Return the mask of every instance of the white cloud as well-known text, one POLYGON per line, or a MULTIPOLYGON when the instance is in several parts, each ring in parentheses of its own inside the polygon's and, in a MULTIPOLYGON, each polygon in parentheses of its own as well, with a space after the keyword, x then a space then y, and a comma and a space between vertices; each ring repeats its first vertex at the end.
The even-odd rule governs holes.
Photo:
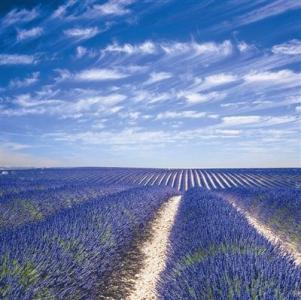
POLYGON ((232 130, 234 129, 230 130, 222 129, 218 129, 214 132, 220 134, 221 134, 225 136, 240 136, 242 131, 240 130, 232 130))
POLYGON ((80 58, 85 57, 93 58, 97 56, 98 52, 96 50, 87 48, 82 46, 78 46, 76 49, 76 55, 75 53, 76 58, 80 58))
POLYGON ((238 102, 233 102, 223 103, 222 102, 221 107, 238 108, 239 106, 243 106, 249 103, 245 101, 240 101, 238 102))
POLYGON ((223 138, 234 138, 238 137, 242 131, 238 130, 204 129, 180 130, 177 128, 171 131, 161 130, 143 130, 142 128, 134 127, 131 128, 126 128, 123 130, 113 131, 94 131, 80 132, 72 134, 64 133, 60 132, 51 134, 51 138, 58 141, 65 141, 73 143, 77 143, 80 142, 84 144, 107 145, 139 145, 139 150, 143 144, 143 146, 152 145, 161 145, 173 143, 180 143, 184 141, 200 141, 213 140, 223 138))
POLYGON ((160 93, 152 92, 148 90, 142 90, 136 90, 133 92, 133 96, 130 98, 134 100, 134 102, 141 102, 154 103, 163 102, 167 100, 172 99, 173 95, 171 92, 164 92, 160 93))
POLYGON ((221 43, 210 42, 206 43, 188 42, 179 42, 173 41, 161 43, 155 43, 152 41, 146 41, 140 44, 131 44, 127 43, 122 45, 115 43, 109 45, 102 51, 107 52, 119 52, 124 53, 129 55, 138 54, 142 55, 145 54, 152 54, 159 53, 164 54, 169 56, 182 55, 202 56, 207 57, 214 55, 214 56, 223 57, 227 56, 231 54, 233 50, 233 44, 227 40, 221 43))
POLYGON ((168 79, 172 77, 172 74, 167 72, 152 72, 149 77, 149 78, 145 83, 146 85, 151 84, 168 79))
MULTIPOLYGON (((69 105, 69 109, 74 112, 82 112, 90 110, 93 106, 108 107, 113 106, 120 103, 121 102, 126 99, 126 96, 121 94, 109 94, 111 95, 102 96, 98 96, 82 99, 81 99, 73 104, 69 105)), ((112 110, 114 111, 112 112, 118 112, 116 111, 112 110)))
POLYGON ((187 118, 194 119, 203 118, 207 116, 208 115, 204 112, 192 111, 180 111, 182 112, 166 111, 168 112, 159 113, 157 117, 157 119, 176 119, 187 118))
POLYGON ((96 10, 97 11, 99 15, 111 15, 120 16, 128 13, 131 11, 126 7, 129 5, 134 1, 132 0, 110 0, 105 3, 100 5, 97 4, 93 6, 94 10, 96 10))
POLYGON ((295 55, 300 55, 301 53, 301 41, 296 39, 294 39, 290 41, 289 42, 273 46, 272 48, 272 52, 276 54, 295 55))
POLYGON ((35 27, 33 28, 28 30, 24 29, 22 30, 18 30, 17 35, 17 40, 19 41, 23 41, 23 40, 36 38, 42 35, 43 33, 43 29, 40 27, 35 27))
POLYGON ((126 73, 136 73, 145 72, 148 68, 147 66, 135 65, 123 65, 125 66, 120 66, 119 65, 118 70, 122 71, 126 73))
POLYGON ((112 69, 98 69, 94 68, 96 69, 91 69, 85 70, 81 72, 75 76, 75 79, 79 81, 95 81, 114 80, 121 79, 129 76, 129 74, 124 73, 118 70, 112 69))
POLYGON ((228 126, 237 126, 248 125, 252 126, 257 125, 264 127, 265 126, 271 126, 289 123, 291 122, 295 122, 298 118, 295 116, 264 116, 254 115, 251 115, 247 116, 234 116, 224 117, 223 120, 223 125, 228 126))
POLYGON ((40 73, 38 72, 33 72, 31 76, 26 78, 22 80, 18 79, 11 80, 9 84, 9 87, 12 88, 16 88, 27 87, 32 85, 38 82, 40 73))
MULTIPOLYGON (((20 107, 25 108, 35 108, 39 106, 41 107, 37 109, 28 111, 32 114, 35 113, 40 114, 41 112, 45 112, 45 106, 61 103, 63 102, 59 100, 51 100, 45 99, 41 97, 35 97, 30 94, 21 94, 17 96, 16 96, 14 100, 14 103, 18 104, 20 107)), ((26 115, 26 110, 20 110, 19 113, 17 109, 16 111, 15 109, 16 115, 22 115, 24 112, 26 115)))
POLYGON ((299 105, 300 106, 296 106, 295 109, 296 112, 301 113, 301 106, 299 105))
POLYGON ((21 9, 14 9, 7 13, 3 19, 2 22, 3 25, 6 26, 12 25, 18 23, 23 23, 28 22, 33 20, 39 16, 39 13, 37 9, 35 8, 31 9, 33 10, 21 9))
POLYGON ((64 34, 69 37, 80 39, 89 39, 97 35, 100 31, 100 30, 96 27, 78 28, 80 27, 76 28, 73 28, 65 30, 64 29, 64 34))
POLYGON ((115 114, 123 108, 119 105, 128 97, 120 93, 101 94, 97 91, 88 89, 88 90, 77 89, 70 97, 72 101, 60 99, 60 97, 55 97, 57 93, 53 93, 47 97, 44 93, 38 95, 37 93, 33 94, 20 94, 10 100, 16 107, 12 108, 2 109, 0 111, 0 115, 9 116, 40 115, 55 115, 61 118, 70 118, 77 119, 86 116, 92 116, 94 117, 115 114))
POLYGON ((297 121, 297 117, 295 116, 274 116, 272 117, 266 117, 265 124, 263 125, 268 126, 270 126, 284 124, 293 122, 297 121))
POLYGON ((138 112, 129 112, 127 115, 128 118, 132 120, 137 120, 141 115, 141 113, 137 111, 138 112))
POLYGON ((162 131, 142 131, 136 128, 127 128, 119 132, 110 131, 92 132, 92 131, 76 133, 77 134, 66 134, 62 133, 54 134, 53 138, 58 141, 81 142, 89 144, 104 145, 129 145, 152 144, 159 144, 163 141, 167 141, 169 137, 169 134, 162 131))
MULTIPOLYGON (((203 80, 199 80, 201 83, 199 86, 200 89, 210 89, 210 88, 228 84, 231 83, 232 83, 238 80, 237 76, 235 75, 223 73, 218 73, 220 74, 216 74, 208 76, 203 80)), ((198 81, 198 80, 195 81, 199 82, 198 81)))
POLYGON ((296 1, 292 0, 291 1, 285 0, 277 0, 270 2, 268 0, 267 4, 252 11, 245 14, 242 14, 237 20, 237 25, 243 25, 248 24, 262 20, 269 17, 281 14, 287 11, 301 8, 301 4, 300 1, 296 1))
POLYGON ((0 54, 0 65, 10 65, 29 64, 33 64, 37 62, 37 61, 34 56, 30 55, 26 55, 10 54, 0 54))
POLYGON ((153 93, 149 99, 148 100, 149 103, 153 103, 162 102, 169 100, 173 98, 173 93, 169 92, 164 92, 162 93, 153 93))
POLYGON ((55 81, 59 82, 62 81, 72 78, 73 75, 72 74, 69 70, 63 69, 55 69, 55 72, 59 74, 57 75, 59 76, 55 77, 55 81))
POLYGON ((141 44, 133 45, 128 43, 121 45, 114 43, 112 44, 107 46, 103 51, 106 52, 117 52, 124 53, 129 55, 136 54, 152 54, 156 52, 156 46, 153 42, 149 41, 147 41, 141 44))
POLYGON ((251 72, 247 74, 243 77, 246 82, 249 83, 261 84, 276 85, 284 84, 289 85, 301 85, 301 75, 300 73, 296 73, 288 69, 284 69, 286 70, 275 71, 251 72))
POLYGON ((173 55, 177 55, 181 54, 190 53, 193 55, 210 55, 214 54, 220 56, 227 56, 231 54, 233 49, 232 43, 227 40, 222 43, 217 43, 213 42, 203 43, 192 42, 188 43, 172 42, 160 44, 160 46, 166 54, 173 55))
POLYGON ((262 117, 260 116, 256 116, 234 116, 224 117, 223 120, 223 124, 231 126, 251 124, 258 123, 262 121, 262 117))
POLYGON ((182 91, 177 94, 178 99, 179 98, 184 98, 188 104, 195 104, 208 102, 214 100, 219 100, 225 97, 226 95, 223 93, 218 92, 204 93, 199 93, 187 91, 182 91))
POLYGON ((87 55, 88 53, 88 49, 84 47, 80 46, 79 45, 76 49, 76 57, 78 58, 82 58, 82 57, 87 55))
POLYGON ((60 18, 64 16, 68 8, 74 5, 77 2, 74 0, 70 0, 65 4, 60 6, 55 10, 51 16, 51 18, 60 18))
POLYGON ((237 46, 240 52, 244 53, 247 52, 253 48, 255 46, 252 46, 243 41, 239 42, 237 46))

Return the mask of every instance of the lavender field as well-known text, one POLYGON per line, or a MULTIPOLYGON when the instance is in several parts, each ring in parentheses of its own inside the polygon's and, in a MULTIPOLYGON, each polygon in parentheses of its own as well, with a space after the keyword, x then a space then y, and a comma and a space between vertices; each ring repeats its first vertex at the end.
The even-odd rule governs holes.
POLYGON ((301 35, 301 0, 0 0, 0 300, 301 300, 301 35))
POLYGON ((301 206, 300 169, 183 169, 70 168, 65 169, 2 170, 0 180, 0 299, 145 299, 224 299, 301 299, 301 255, 300 240, 301 206), (142 275, 147 267, 148 254, 142 251, 146 244, 153 250, 155 257, 149 257, 154 262, 160 256, 157 275, 150 279, 142 275), (165 233, 166 247, 160 250, 153 237, 165 233), (142 292, 135 292, 138 279, 149 288, 142 292), (172 208, 167 206, 175 196, 180 200, 172 208), (173 210, 174 216, 168 221, 163 220, 173 210), (163 227, 165 221, 170 223, 167 232, 163 227), (162 225, 154 227, 160 217, 162 225), (250 222, 252 217, 259 222, 255 223, 250 222))

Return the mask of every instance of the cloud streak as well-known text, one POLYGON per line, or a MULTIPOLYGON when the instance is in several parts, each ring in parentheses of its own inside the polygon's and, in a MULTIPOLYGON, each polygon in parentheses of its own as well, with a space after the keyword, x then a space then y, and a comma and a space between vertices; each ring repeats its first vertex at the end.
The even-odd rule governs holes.
POLYGON ((203 118, 207 116, 207 113, 203 112, 193 111, 183 111, 179 112, 169 111, 167 112, 165 112, 158 114, 157 118, 158 120, 167 119, 186 119, 184 118, 192 119, 196 119, 203 118))
POLYGON ((30 76, 28 77, 23 79, 19 79, 19 78, 11 80, 9 84, 9 88, 17 88, 28 87, 38 82, 39 80, 40 73, 39 72, 35 72, 30 76))
POLYGON ((43 33, 43 29, 40 27, 34 27, 34 28, 27 30, 26 29, 22 30, 18 30, 17 35, 17 41, 22 41, 30 39, 33 39, 38 37, 42 35, 43 33))
POLYGON ((97 27, 93 27, 81 28, 77 27, 79 28, 73 28, 65 30, 64 29, 64 34, 68 37, 78 39, 89 39, 96 36, 96 35, 100 33, 100 31, 97 27))
POLYGON ((117 16, 121 16, 130 13, 130 11, 127 7, 135 1, 132 0, 110 0, 105 3, 100 5, 97 4, 93 7, 96 12, 97 13, 101 16, 113 16, 111 15, 117 16))
POLYGON ((301 41, 296 39, 292 39, 294 40, 291 40, 286 43, 279 44, 272 47, 272 52, 276 54, 293 55, 301 55, 301 41))
POLYGON ((18 9, 16 8, 12 10, 5 15, 2 20, 2 26, 8 26, 16 24, 29 22, 35 19, 39 16, 39 12, 37 8, 33 8, 32 10, 22 9, 18 9))
POLYGON ((149 79, 144 83, 147 85, 152 84, 163 81, 164 80, 168 79, 172 77, 172 74, 168 72, 152 72, 149 77, 149 79))
POLYGON ((237 24, 241 25, 245 25, 260 21, 270 17, 276 16, 284 13, 291 10, 296 10, 301 8, 301 4, 299 1, 289 0, 277 0, 263 6, 253 10, 241 16, 237 19, 237 24))
POLYGON ((11 54, 0 54, 0 65, 28 65, 35 64, 37 61, 37 59, 32 55, 11 54))
POLYGON ((93 68, 95 69, 90 69, 82 71, 74 76, 74 79, 78 81, 97 81, 116 80, 125 78, 129 76, 129 74, 128 74, 118 70, 112 69, 99 69, 93 68))

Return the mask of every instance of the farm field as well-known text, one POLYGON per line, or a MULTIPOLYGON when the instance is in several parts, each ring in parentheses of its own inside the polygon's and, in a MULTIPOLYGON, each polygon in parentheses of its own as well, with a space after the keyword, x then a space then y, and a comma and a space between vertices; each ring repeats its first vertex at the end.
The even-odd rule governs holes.
POLYGON ((0 171, 0 299, 201 299, 301 299, 301 169, 149 169, 127 168, 63 168, 59 169, 29 169, 0 171))
POLYGON ((301 0, 64 0, 0 0, 0 300, 301 300, 301 0))

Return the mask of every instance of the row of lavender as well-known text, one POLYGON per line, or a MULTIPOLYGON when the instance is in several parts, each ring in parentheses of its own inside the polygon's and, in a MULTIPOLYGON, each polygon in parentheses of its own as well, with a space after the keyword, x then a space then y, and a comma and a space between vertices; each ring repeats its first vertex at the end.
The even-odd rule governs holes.
POLYGON ((153 218, 155 213, 165 200, 174 195, 174 191, 166 188, 154 187, 139 187, 95 199, 61 211, 39 222, 20 226, 16 229, 4 230, 0 231, 0 299, 97 299, 102 296, 103 290, 101 286, 117 268, 121 268, 126 253, 132 248, 135 241, 144 231, 148 223, 153 218))
POLYGON ((17 227, 30 222, 39 222, 63 209, 70 208, 84 202, 92 200, 103 196, 113 194, 128 189, 128 186, 108 186, 92 183, 83 183, 79 182, 71 185, 67 184, 57 187, 50 186, 46 189, 41 189, 22 191, 15 193, 10 193, 0 196, 0 229, 17 227))
POLYGON ((0 177, 0 196, 12 191, 16 193, 23 190, 39 190, 58 187, 62 187, 63 184, 72 184, 77 183, 114 185, 118 184, 135 185, 151 185, 170 186, 184 192, 190 188, 197 187, 212 190, 242 187, 262 187, 266 188, 275 187, 296 187, 300 186, 301 178, 301 169, 152 169, 118 168, 77 168, 73 169, 45 169, 27 170, 9 171, 8 175, 0 177))
POLYGON ((108 185, 102 183, 104 175, 110 169, 103 169, 84 168, 80 169, 46 169, 20 170, 6 171, 6 176, 0 176, 0 229, 11 228, 19 226, 31 222, 37 222, 41 221, 65 208, 69 208, 84 202, 107 195, 122 191, 132 187, 125 185, 116 185, 112 184, 108 185))
POLYGON ((240 214, 228 203, 214 193, 201 191, 197 189, 192 189, 183 196, 176 221, 171 234, 171 247, 166 268, 161 277, 158 289, 161 298, 166 300, 187 299, 247 299, 301 299, 301 268, 295 266, 291 258, 287 256, 283 256, 278 248, 273 246, 250 226, 244 217, 240 214))
POLYGON ((58 169, 52 168, 54 169, 35 169, 13 170, 9 170, 3 171, 5 175, 2 175, 0 170, 0 196, 4 196, 10 194, 17 194, 23 191, 48 191, 67 186, 82 185, 94 185, 106 183, 106 179, 111 178, 111 185, 113 182, 112 178, 118 178, 119 175, 123 174, 121 169, 107 168, 74 168, 58 169))
POLYGON ((223 197, 230 198, 234 197, 237 204, 242 209, 246 211, 261 222, 270 228, 278 236, 283 240, 292 244, 300 254, 301 252, 301 189, 284 188, 264 189, 252 188, 254 189, 245 189, 241 188, 222 193, 223 197))
POLYGON ((137 179, 133 182, 141 185, 169 185, 181 191, 186 191, 190 188, 197 187, 212 190, 242 187, 262 187, 267 188, 279 186, 287 187, 285 186, 295 187, 300 185, 301 177, 301 169, 240 169, 212 169, 208 170, 204 169, 179 169, 177 170, 143 170, 141 174, 137 174, 137 179))

